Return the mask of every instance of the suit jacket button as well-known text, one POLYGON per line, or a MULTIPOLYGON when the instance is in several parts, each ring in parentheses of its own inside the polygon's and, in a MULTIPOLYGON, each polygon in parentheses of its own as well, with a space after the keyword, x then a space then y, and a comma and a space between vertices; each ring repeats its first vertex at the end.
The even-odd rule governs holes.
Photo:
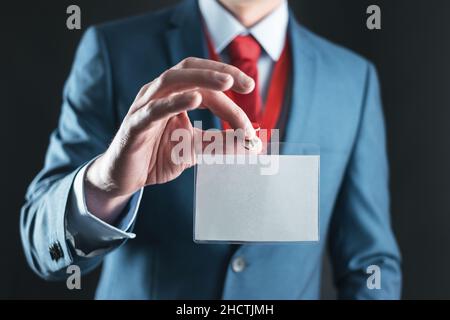
POLYGON ((234 259, 232 263, 232 270, 237 273, 243 272, 245 270, 246 266, 246 262, 243 257, 238 257, 234 259))

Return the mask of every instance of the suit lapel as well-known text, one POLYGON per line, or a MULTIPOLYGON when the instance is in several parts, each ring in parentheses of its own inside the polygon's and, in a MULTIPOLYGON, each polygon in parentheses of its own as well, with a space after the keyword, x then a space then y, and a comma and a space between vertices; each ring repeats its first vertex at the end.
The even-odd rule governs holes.
MULTIPOLYGON (((199 9, 197 1, 193 0, 188 0, 182 2, 174 11, 170 21, 171 25, 166 34, 167 43, 170 60, 172 66, 177 64, 184 59, 188 57, 192 57, 207 58, 207 49, 202 22, 202 18, 199 9)), ((214 128, 219 128, 220 122, 208 109, 198 109, 193 111, 189 112, 189 116, 192 122, 197 121, 202 121, 203 129, 214 128)))
MULTIPOLYGON (((293 70, 292 79, 291 102, 288 120, 286 126, 286 132, 285 136, 286 142, 292 143, 313 144, 319 145, 320 141, 320 136, 318 112, 317 108, 314 108, 314 97, 317 89, 316 82, 317 78, 316 59, 314 48, 305 30, 299 25, 291 11, 289 25, 289 38, 291 46, 293 70)), ((286 152, 296 152, 295 147, 291 146, 286 152)))

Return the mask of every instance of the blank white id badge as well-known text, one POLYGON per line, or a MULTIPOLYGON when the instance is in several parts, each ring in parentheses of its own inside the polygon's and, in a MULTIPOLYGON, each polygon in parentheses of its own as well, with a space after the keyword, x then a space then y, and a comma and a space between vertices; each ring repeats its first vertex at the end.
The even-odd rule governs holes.
POLYGON ((194 241, 200 243, 251 243, 308 242, 319 240, 319 205, 320 155, 318 146, 283 143, 276 145, 276 154, 268 153, 256 155, 224 155, 217 157, 210 155, 199 155, 195 176, 194 241))

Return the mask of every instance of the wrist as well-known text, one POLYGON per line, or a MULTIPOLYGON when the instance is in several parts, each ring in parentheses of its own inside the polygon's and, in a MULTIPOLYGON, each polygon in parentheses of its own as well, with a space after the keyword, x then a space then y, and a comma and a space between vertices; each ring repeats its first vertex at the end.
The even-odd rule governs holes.
POLYGON ((83 183, 85 200, 88 211, 98 218, 110 224, 113 224, 125 207, 132 195, 121 195, 117 187, 109 177, 104 173, 102 160, 104 156, 103 154, 93 162, 87 169, 83 183))

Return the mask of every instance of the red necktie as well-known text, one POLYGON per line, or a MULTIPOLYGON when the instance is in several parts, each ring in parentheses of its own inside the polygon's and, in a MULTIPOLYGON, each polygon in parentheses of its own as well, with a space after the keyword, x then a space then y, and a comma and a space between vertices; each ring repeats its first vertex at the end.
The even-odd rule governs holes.
POLYGON ((260 121, 262 101, 259 89, 258 72, 257 64, 261 54, 261 48, 258 42, 251 36, 247 35, 248 36, 238 36, 228 45, 228 52, 230 59, 230 63, 238 68, 249 76, 255 80, 255 88, 250 94, 240 94, 232 91, 232 98, 234 102, 244 110, 251 121, 257 123, 260 121))

